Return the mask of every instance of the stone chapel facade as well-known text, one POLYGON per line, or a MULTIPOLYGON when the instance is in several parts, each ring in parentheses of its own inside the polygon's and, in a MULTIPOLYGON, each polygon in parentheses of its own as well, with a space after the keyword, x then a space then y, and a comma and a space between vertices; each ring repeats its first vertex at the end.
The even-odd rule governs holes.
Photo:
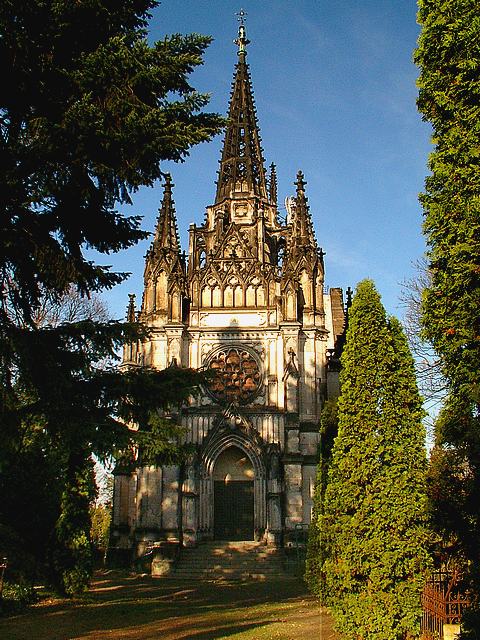
POLYGON ((178 418, 186 430, 186 439, 195 445, 195 453, 182 466, 143 467, 115 473, 112 546, 139 555, 152 542, 169 541, 187 546, 207 540, 258 540, 270 545, 284 545, 293 537, 296 527, 310 522, 316 468, 320 413, 325 399, 338 393, 338 352, 345 321, 341 288, 324 292, 324 255, 316 241, 301 171, 297 173, 295 196, 287 199, 287 222, 280 221, 277 209, 277 182, 274 164, 266 175, 246 53, 247 40, 243 23, 239 28, 238 53, 214 203, 207 207, 203 225, 190 224, 188 261, 180 248, 170 176, 166 180, 154 238, 146 257, 143 299, 138 313, 132 295, 127 316, 145 323, 152 331, 150 339, 142 343, 125 345, 123 366, 147 365, 162 369, 171 365, 214 369, 215 377, 202 396, 192 400, 178 418))

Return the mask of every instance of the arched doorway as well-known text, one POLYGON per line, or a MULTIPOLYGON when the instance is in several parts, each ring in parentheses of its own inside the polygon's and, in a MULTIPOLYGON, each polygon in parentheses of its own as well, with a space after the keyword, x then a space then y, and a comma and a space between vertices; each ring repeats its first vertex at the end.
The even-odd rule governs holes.
POLYGON ((254 540, 254 470, 251 460, 245 452, 236 446, 230 446, 221 453, 216 460, 213 472, 214 490, 214 539, 219 540, 254 540))

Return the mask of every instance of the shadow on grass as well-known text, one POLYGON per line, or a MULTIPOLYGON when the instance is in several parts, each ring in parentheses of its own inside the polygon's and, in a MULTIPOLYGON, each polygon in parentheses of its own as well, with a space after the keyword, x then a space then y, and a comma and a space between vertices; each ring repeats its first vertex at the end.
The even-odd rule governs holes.
POLYGON ((218 627, 214 630, 207 631, 191 632, 186 635, 176 636, 181 640, 220 640, 239 633, 242 632, 260 628, 273 623, 270 621, 259 622, 255 623, 238 623, 233 627, 230 625, 222 627, 218 627))
POLYGON ((294 579, 259 583, 235 584, 216 584, 199 582, 175 581, 171 579, 153 579, 148 576, 127 576, 112 572, 105 572, 97 575, 87 596, 73 601, 58 601, 34 607, 24 614, 0 622, 0 638, 11 640, 30 640, 34 638, 45 640, 103 639, 116 640, 189 640, 215 640, 251 630, 281 622, 287 610, 297 604, 306 606, 305 599, 310 600, 302 583, 294 579))

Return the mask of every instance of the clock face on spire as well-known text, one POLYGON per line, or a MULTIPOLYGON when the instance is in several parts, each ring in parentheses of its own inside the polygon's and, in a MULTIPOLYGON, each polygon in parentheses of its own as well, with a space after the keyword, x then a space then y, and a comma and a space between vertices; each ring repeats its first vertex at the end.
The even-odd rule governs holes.
POLYGON ((254 356, 248 351, 239 347, 229 347, 216 351, 207 366, 215 374, 209 384, 208 390, 211 396, 219 403, 225 403, 246 404, 252 400, 259 390, 262 379, 259 364, 254 356))

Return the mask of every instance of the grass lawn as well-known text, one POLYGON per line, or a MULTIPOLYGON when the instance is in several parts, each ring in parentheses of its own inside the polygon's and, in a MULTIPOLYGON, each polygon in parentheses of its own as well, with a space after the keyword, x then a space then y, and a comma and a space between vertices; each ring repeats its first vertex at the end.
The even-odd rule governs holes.
POLYGON ((68 600, 46 600, 32 607, 25 613, 0 621, 0 639, 6 640, 219 640, 223 638, 233 640, 338 640, 332 630, 330 618, 321 609, 315 599, 308 595, 303 584, 295 579, 233 585, 178 581, 173 579, 153 579, 148 576, 132 576, 115 572, 103 572, 96 575, 89 592, 82 599, 68 600))

